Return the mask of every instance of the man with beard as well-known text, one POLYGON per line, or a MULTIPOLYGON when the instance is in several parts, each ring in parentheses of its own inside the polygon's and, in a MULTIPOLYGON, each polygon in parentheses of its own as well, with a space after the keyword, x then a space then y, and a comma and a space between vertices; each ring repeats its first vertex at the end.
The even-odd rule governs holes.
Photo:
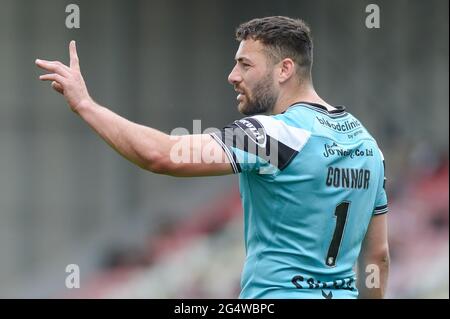
POLYGON ((241 298, 379 298, 384 296, 389 266, 389 258, 386 226, 387 198, 384 188, 384 160, 376 142, 359 121, 340 106, 332 106, 319 97, 313 86, 311 72, 313 57, 313 46, 309 27, 301 20, 277 16, 251 20, 239 26, 235 35, 240 44, 235 57, 236 63, 228 78, 237 93, 238 110, 247 117, 230 124, 217 133, 171 137, 157 130, 130 122, 96 103, 90 97, 81 74, 74 41, 70 43, 70 67, 59 62, 36 60, 37 65, 52 73, 43 75, 39 79, 52 81, 52 87, 64 96, 72 110, 84 120, 114 149, 132 162, 149 171, 175 176, 206 176, 239 173, 241 194, 244 211, 246 258, 241 281, 241 298), (173 151, 179 145, 187 146, 191 154, 202 154, 199 161, 173 161, 173 151), (358 261, 358 281, 353 268, 358 261), (220 154, 211 160, 210 154, 220 154), (368 270, 372 278, 365 278, 368 270))

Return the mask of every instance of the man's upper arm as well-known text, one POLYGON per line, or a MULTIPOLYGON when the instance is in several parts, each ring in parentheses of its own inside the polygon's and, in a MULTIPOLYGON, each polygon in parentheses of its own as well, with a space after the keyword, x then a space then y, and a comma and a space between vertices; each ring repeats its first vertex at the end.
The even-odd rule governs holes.
POLYGON ((222 147, 208 134, 198 134, 194 135, 170 136, 170 146, 167 152, 164 167, 160 172, 169 175, 182 177, 213 176, 232 174, 233 170, 229 160, 222 147))
POLYGON ((364 240, 358 260, 358 279, 357 284, 359 292, 358 298, 366 299, 367 298, 383 298, 386 292, 389 269, 389 254, 387 224, 387 214, 382 214, 378 215, 373 215, 364 240))
POLYGON ((385 186, 386 179, 385 174, 385 163, 383 154, 380 149, 380 168, 379 175, 380 177, 378 185, 376 198, 375 200, 373 214, 364 240, 361 252, 363 256, 384 258, 384 256, 388 251, 387 217, 389 208, 388 207, 388 201, 385 186))
POLYGON ((360 257, 363 259, 383 259, 388 253, 388 239, 387 222, 387 218, 388 214, 381 214, 377 215, 373 215, 370 222, 369 226, 364 239, 361 251, 360 257))
POLYGON ((170 150, 165 151, 171 156, 166 156, 168 160, 164 165, 163 173, 175 176, 202 176, 221 175, 244 172, 256 172, 260 174, 271 174, 287 167, 292 160, 304 146, 310 137, 310 131, 288 125, 279 119, 270 116, 258 115, 241 119, 226 126, 221 130, 211 134, 175 136, 171 136, 170 150))

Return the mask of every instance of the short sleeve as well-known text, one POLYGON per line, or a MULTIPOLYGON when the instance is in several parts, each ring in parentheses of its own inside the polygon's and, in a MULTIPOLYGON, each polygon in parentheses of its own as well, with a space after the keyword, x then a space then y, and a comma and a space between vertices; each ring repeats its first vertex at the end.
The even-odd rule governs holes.
POLYGON ((221 145, 228 157, 235 173, 248 172, 256 172, 260 174, 271 174, 281 170, 285 169, 306 143, 310 136, 310 132, 306 130, 288 125, 282 120, 272 116, 260 115, 256 115, 238 120, 226 126, 221 130, 210 135, 221 145))
POLYGON ((375 215, 379 215, 384 214, 388 212, 388 200, 385 188, 386 181, 385 162, 384 157, 381 151, 380 152, 382 163, 380 173, 382 177, 378 187, 377 198, 376 196, 375 207, 373 213, 375 215))

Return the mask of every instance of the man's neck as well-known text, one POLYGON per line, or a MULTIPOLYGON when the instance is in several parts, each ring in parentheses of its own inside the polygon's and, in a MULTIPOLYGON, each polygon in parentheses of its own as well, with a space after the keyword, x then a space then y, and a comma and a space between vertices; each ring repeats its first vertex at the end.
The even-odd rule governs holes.
POLYGON ((298 90, 293 95, 292 92, 281 94, 280 95, 272 113, 274 115, 283 113, 285 111, 292 105, 297 102, 306 102, 319 104, 324 106, 330 111, 337 109, 323 100, 316 92, 313 87, 310 86, 304 89, 298 90))

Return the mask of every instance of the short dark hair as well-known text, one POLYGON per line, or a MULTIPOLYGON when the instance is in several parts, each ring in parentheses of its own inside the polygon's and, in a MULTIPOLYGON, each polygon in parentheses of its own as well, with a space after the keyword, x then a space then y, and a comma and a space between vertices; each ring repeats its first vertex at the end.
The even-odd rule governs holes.
POLYGON ((267 52, 272 59, 276 63, 286 58, 291 58, 298 66, 298 75, 301 77, 310 76, 313 59, 313 44, 310 27, 302 19, 294 19, 282 16, 274 16, 270 17, 258 18, 241 24, 236 31, 236 40, 240 41, 250 39, 261 42, 268 48, 267 52))

